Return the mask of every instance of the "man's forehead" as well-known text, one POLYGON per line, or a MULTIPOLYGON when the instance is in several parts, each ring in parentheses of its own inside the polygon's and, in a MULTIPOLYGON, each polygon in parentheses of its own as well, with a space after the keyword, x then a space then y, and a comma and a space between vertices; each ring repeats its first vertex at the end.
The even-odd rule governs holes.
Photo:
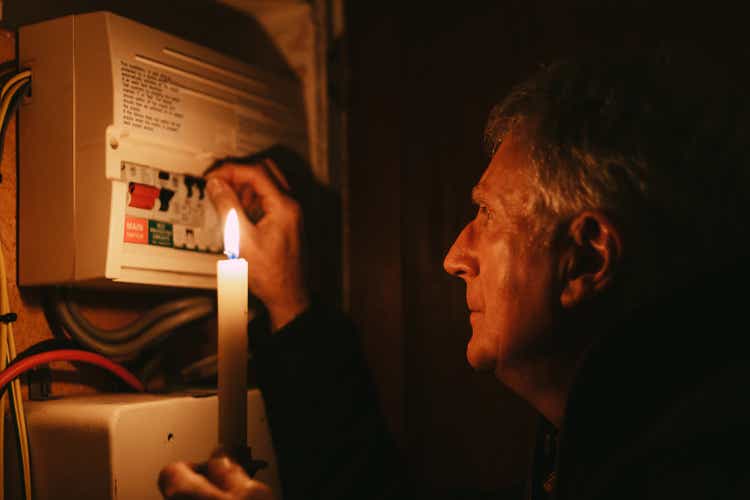
POLYGON ((507 187, 505 184, 509 173, 504 156, 507 156, 502 154, 499 148, 483 173, 479 181, 472 190, 472 197, 486 199, 500 196, 507 187))
POLYGON ((488 166, 472 191, 472 198, 476 200, 487 201, 497 200, 501 204, 517 197, 525 197, 529 188, 528 179, 529 172, 528 157, 522 144, 508 135, 493 156, 488 166))

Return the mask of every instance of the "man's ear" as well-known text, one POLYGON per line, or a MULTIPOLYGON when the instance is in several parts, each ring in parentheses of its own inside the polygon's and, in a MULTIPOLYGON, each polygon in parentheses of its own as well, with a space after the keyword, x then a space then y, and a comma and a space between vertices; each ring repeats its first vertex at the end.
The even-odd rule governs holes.
POLYGON ((562 284, 561 303, 563 307, 569 308, 595 296, 610 286, 620 268, 623 252, 621 231, 605 214, 595 211, 585 211, 576 216, 570 221, 562 255, 562 284))

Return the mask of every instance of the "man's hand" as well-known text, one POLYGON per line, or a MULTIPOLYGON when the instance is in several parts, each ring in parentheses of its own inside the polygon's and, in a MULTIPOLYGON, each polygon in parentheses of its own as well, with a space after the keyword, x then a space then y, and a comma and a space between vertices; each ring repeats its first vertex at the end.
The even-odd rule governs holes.
POLYGON ((250 478, 240 466, 226 457, 220 457, 209 460, 205 466, 205 475, 198 474, 191 465, 185 462, 176 462, 165 467, 160 473, 158 480, 158 486, 165 499, 170 500, 274 500, 274 496, 270 488, 265 484, 250 478))
POLYGON ((302 261, 302 214, 298 203, 286 193, 289 188, 287 181, 270 159, 261 164, 255 165, 243 165, 227 163, 206 174, 208 194, 224 220, 231 207, 237 211, 240 227, 240 255, 248 261, 248 285, 251 292, 262 301, 268 310, 273 332, 277 331, 306 309, 309 305, 309 296, 305 285, 302 261))

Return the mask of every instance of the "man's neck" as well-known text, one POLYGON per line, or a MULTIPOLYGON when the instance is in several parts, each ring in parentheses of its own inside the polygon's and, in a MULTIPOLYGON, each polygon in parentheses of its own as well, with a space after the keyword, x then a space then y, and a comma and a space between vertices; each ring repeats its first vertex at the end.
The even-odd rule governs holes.
POLYGON ((538 411, 559 430, 563 420, 568 396, 580 361, 585 350, 581 349, 577 352, 551 358, 538 358, 509 366, 499 367, 496 371, 496 377, 505 385, 525 400, 538 411))

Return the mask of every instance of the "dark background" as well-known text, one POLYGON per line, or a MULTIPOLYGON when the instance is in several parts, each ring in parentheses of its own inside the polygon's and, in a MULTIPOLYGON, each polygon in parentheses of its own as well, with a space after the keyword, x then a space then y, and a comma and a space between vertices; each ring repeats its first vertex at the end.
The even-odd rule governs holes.
POLYGON ((461 228, 474 215, 468 194, 488 162, 481 148, 482 129, 490 108, 517 82, 530 75, 540 65, 592 49, 651 48, 663 43, 695 46, 747 81, 747 18, 744 11, 727 3, 581 1, 564 2, 522 1, 427 3, 389 8, 382 3, 348 1, 349 76, 352 314, 362 330, 385 410, 416 478, 423 484, 423 491, 470 487, 488 489, 508 486, 524 478, 536 416, 534 412, 487 374, 473 373, 463 356, 470 332, 462 283, 442 272, 442 259, 461 228))

